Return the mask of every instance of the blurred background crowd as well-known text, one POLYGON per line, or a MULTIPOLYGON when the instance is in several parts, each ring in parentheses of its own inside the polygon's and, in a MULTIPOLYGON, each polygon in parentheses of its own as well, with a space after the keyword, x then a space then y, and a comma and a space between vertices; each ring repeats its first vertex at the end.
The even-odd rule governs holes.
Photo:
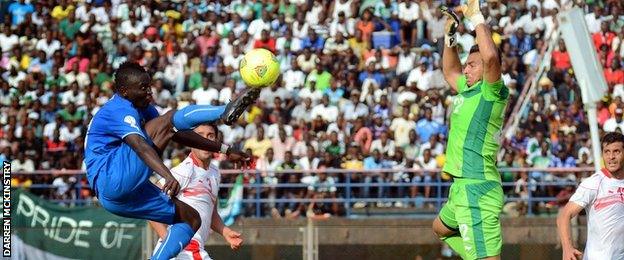
MULTIPOLYGON (((345 189, 335 184, 345 181, 346 175, 326 172, 322 169, 373 170, 386 169, 422 171, 365 174, 351 173, 351 183, 413 183, 411 187, 355 188, 352 196, 360 198, 415 198, 414 202, 397 201, 357 202, 353 207, 432 207, 431 203, 415 200, 435 196, 437 191, 428 183, 451 180, 435 171, 443 165, 452 92, 444 80, 440 70, 445 18, 436 7, 442 4, 455 7, 460 1, 406 0, 341 0, 129 1, 125 0, 41 1, 0 1, 0 125, 0 160, 12 162, 13 172, 58 169, 82 169, 84 139, 90 119, 112 95, 111 83, 114 71, 123 61, 137 61, 153 75, 153 100, 161 113, 191 104, 224 105, 246 87, 237 72, 238 65, 245 52, 255 48, 265 48, 274 52, 281 64, 282 76, 273 87, 263 89, 257 102, 232 126, 218 126, 224 141, 249 151, 254 157, 252 166, 262 174, 246 176, 245 182, 284 183, 306 183, 308 188, 263 189, 261 196, 269 198, 321 198, 344 197, 345 189), (315 170, 319 173, 295 174, 287 170, 315 170)), ((588 125, 566 47, 562 40, 556 41, 547 74, 538 79, 537 94, 529 97, 529 107, 518 114, 510 114, 516 102, 538 67, 549 44, 557 32, 556 14, 574 5, 582 8, 609 85, 609 93, 599 105, 599 125, 603 131, 624 131, 624 69, 624 5, 618 0, 515 0, 495 1, 487 0, 482 10, 501 54, 503 79, 510 92, 507 119, 522 116, 517 128, 509 137, 501 137, 500 167, 588 167, 593 162, 588 141, 588 125)), ((529 190, 566 201, 572 188, 564 185, 537 189, 535 182, 570 181, 571 186, 590 173, 503 172, 502 181, 516 184, 505 189, 509 196, 526 197, 529 190)), ((78 184, 87 185, 83 178, 46 174, 42 175, 21 175, 13 180, 13 185, 26 187, 39 183, 53 184, 55 189, 31 189, 35 194, 60 199, 71 197, 92 198, 89 188, 76 193, 68 192, 78 184)), ((462 62, 476 39, 467 21, 458 28, 459 51, 462 62)), ((306 210, 303 205, 292 203, 270 203, 264 214, 293 215, 306 210)), ((188 150, 174 144, 164 152, 166 165, 175 166, 187 156, 188 150)), ((340 205, 322 203, 313 207, 320 212, 340 214, 340 205)), ((246 196, 255 196, 255 190, 246 190, 246 196)), ((223 182, 231 182, 234 177, 225 175, 223 182)), ((224 161, 221 168, 231 167, 224 161)))

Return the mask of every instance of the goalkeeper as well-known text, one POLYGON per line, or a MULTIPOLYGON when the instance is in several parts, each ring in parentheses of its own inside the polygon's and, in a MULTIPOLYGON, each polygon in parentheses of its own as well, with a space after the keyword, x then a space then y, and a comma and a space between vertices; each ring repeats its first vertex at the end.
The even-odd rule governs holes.
POLYGON ((463 70, 456 47, 456 29, 460 19, 450 10, 443 6, 442 11, 447 17, 445 44, 442 61, 445 80, 459 94, 454 98, 450 124, 450 130, 446 152, 447 160, 442 170, 452 176, 454 181, 450 188, 448 200, 433 223, 433 230, 439 237, 464 259, 500 259, 502 241, 499 215, 503 204, 503 194, 500 176, 496 166, 496 155, 499 149, 499 138, 504 119, 504 113, 509 93, 501 79, 501 65, 497 50, 480 9, 478 0, 468 0, 466 4, 457 8, 472 24, 476 33, 477 46, 472 47, 463 70))

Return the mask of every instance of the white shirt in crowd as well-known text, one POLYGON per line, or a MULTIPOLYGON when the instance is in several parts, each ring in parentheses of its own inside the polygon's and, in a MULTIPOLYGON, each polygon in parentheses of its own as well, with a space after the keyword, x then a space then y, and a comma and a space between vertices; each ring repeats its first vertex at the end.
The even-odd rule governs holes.
POLYGON ((605 168, 582 182, 569 201, 575 203, 586 210, 587 214, 587 242, 586 247, 583 253, 583 259, 624 259, 624 180, 615 179, 605 168))
POLYGON ((381 139, 376 139, 371 142, 370 151, 371 153, 377 149, 380 153, 385 154, 391 157, 394 156, 395 150, 395 142, 388 138, 385 145, 382 144, 381 139))
POLYGON ((253 20, 249 25, 247 29, 247 31, 251 37, 252 36, 256 40, 261 38, 261 32, 264 30, 270 30, 271 28, 270 26, 270 22, 265 22, 260 18, 253 20))
POLYGON ((295 70, 289 69, 291 70, 288 70, 282 75, 285 89, 289 91, 303 87, 305 83, 305 74, 300 70, 295 70))
POLYGON ((398 5, 398 15, 399 19, 404 20, 410 22, 418 19, 419 17, 420 12, 420 8, 419 4, 415 2, 411 2, 409 9, 406 2, 403 2, 398 5))
POLYGON ((600 17, 597 18, 595 14, 592 12, 593 13, 586 14, 585 17, 586 22, 588 29, 590 33, 595 33, 599 31, 600 31, 600 25, 602 21, 602 18, 600 17))
POLYGON ((338 108, 334 106, 326 106, 322 104, 317 104, 312 110, 312 120, 316 119, 319 116, 324 120, 328 122, 335 122, 339 114, 338 108))
POLYGON ((239 126, 238 125, 233 127, 223 124, 218 126, 219 132, 220 130, 223 135, 223 142, 227 144, 233 144, 243 139, 245 131, 243 127, 239 126))
POLYGON ((61 44, 58 40, 54 39, 50 42, 49 42, 44 38, 45 39, 40 39, 37 43, 35 47, 37 50, 44 51, 46 54, 47 58, 51 58, 55 51, 61 49, 61 44))
POLYGON ((417 57, 416 53, 410 52, 406 52, 398 55, 398 61, 396 69, 396 75, 400 75, 404 73, 408 73, 413 69, 414 65, 414 63, 417 57))
POLYGON ((213 100, 217 100, 219 97, 219 92, 217 89, 213 88, 208 88, 206 89, 202 88, 198 88, 192 92, 192 99, 195 100, 197 105, 210 105, 213 100))
POLYGON ((619 123, 618 123, 614 117, 612 117, 605 121, 604 125, 603 126, 603 130, 606 132, 615 132, 618 127, 623 133, 624 131, 624 120, 619 123))
POLYGON ((17 35, 13 34, 9 35, 5 35, 3 32, 1 35, 0 33, 0 46, 2 49, 2 51, 6 53, 11 51, 16 44, 18 44, 19 39, 17 35))
POLYGON ((72 142, 81 135, 81 130, 79 127, 75 127, 72 129, 70 129, 66 126, 64 125, 60 127, 59 132, 59 140, 65 142, 72 142))
POLYGON ((419 68, 421 67, 416 67, 410 72, 406 81, 406 85, 411 87, 411 84, 416 83, 417 88, 423 91, 427 91, 428 89, 432 87, 431 84, 433 73, 432 71, 427 70, 424 72, 419 68))
POLYGON ((538 32, 544 30, 544 24, 542 18, 538 16, 534 18, 533 19, 530 13, 521 17, 518 22, 518 26, 523 28, 524 32, 528 34, 533 34, 538 32))
POLYGON ((401 147, 409 143, 409 131, 416 128, 416 124, 414 120, 407 120, 401 117, 392 120, 392 122, 390 126, 390 130, 394 131, 395 143, 397 147, 401 147))

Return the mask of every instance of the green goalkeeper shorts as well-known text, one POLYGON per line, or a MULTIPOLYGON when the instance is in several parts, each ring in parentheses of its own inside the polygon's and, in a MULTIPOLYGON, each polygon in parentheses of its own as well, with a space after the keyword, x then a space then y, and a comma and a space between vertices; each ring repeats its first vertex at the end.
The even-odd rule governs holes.
POLYGON ((462 238, 465 251, 468 259, 477 259, 499 255, 501 251, 502 243, 500 216, 503 204, 503 192, 501 184, 497 181, 456 178, 450 188, 448 201, 441 210, 439 216, 444 225, 451 229, 459 232, 462 238))

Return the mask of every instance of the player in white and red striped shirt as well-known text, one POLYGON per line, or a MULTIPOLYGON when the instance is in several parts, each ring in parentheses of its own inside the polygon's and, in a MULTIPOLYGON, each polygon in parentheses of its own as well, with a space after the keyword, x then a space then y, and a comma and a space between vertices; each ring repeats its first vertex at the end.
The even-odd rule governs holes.
MULTIPOLYGON (((180 192, 178 195, 178 199, 196 209, 200 216, 201 220, 201 225, 186 248, 179 253, 176 259, 211 259, 208 254, 204 249, 204 244, 208 239, 211 229, 222 235, 234 250, 238 249, 242 243, 242 238, 240 234, 224 226, 223 222, 217 211, 218 199, 218 192, 220 180, 220 174, 217 165, 211 161, 214 153, 192 148, 191 152, 187 158, 177 166, 171 169, 172 174, 180 184, 180 192)), ((213 141, 217 139, 217 128, 213 125, 204 124, 197 127, 193 130, 201 136, 213 141)), ((160 245, 161 241, 166 234, 167 225, 154 222, 150 222, 151 226, 155 229, 161 239, 154 249, 156 251, 160 245)))
POLYGON ((602 155, 605 165, 603 169, 582 182, 565 207, 561 210, 557 220, 557 224, 562 245, 564 260, 576 260, 580 255, 584 259, 624 259, 624 135, 612 132, 605 135, 602 140, 602 155), (587 213, 588 231, 585 251, 581 252, 573 247, 570 237, 570 219, 578 215, 584 208, 587 213))

